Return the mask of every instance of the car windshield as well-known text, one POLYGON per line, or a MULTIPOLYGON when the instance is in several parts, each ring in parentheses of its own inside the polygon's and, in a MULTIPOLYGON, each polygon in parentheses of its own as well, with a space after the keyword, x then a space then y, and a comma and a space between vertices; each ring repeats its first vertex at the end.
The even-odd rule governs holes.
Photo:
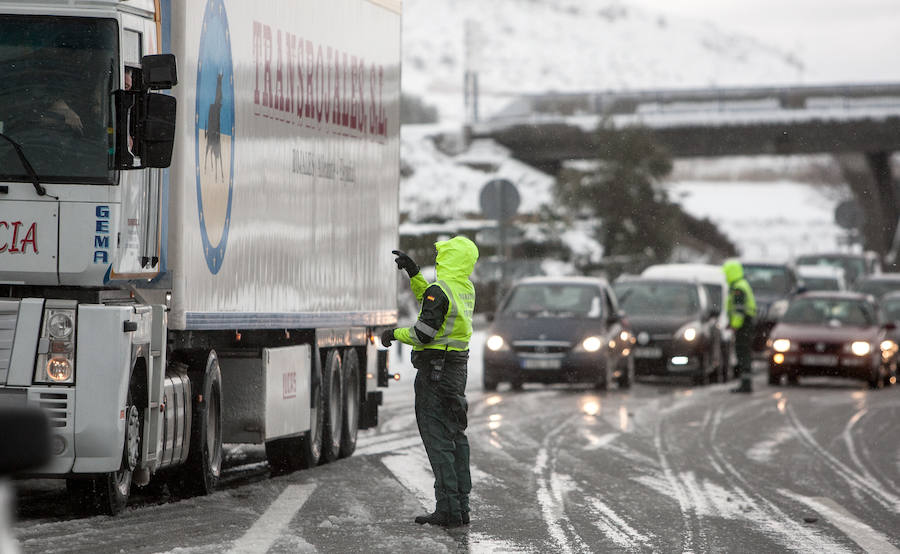
POLYGON ((704 289, 705 287, 707 297, 709 300, 710 307, 717 313, 721 312, 722 308, 721 304, 723 295, 722 286, 715 284, 704 284, 704 289))
POLYGON ((700 301, 696 286, 685 283, 646 282, 636 281, 616 284, 614 288, 621 307, 628 315, 690 316, 697 314, 700 308, 700 301))
POLYGON ((521 316, 566 317, 586 317, 597 318, 601 316, 601 294, 599 288, 588 285, 551 284, 522 284, 515 287, 512 292, 503 309, 503 313, 521 316))
POLYGON ((893 299, 887 302, 882 305, 885 318, 888 321, 900 321, 900 298, 896 299, 893 299))
POLYGON ((835 291, 840 290, 839 283, 837 280, 829 278, 807 277, 803 277, 803 283, 807 291, 815 291, 819 290, 826 291, 835 291))
MULTIPOLYGON (((111 170, 112 136, 109 132, 112 107, 110 92, 118 87, 118 29, 115 20, 66 17, 3 15, 0 20, 0 131, 21 146, 42 182, 111 184, 114 176, 111 170)), ((0 181, 30 181, 10 144, 0 140, 0 181)))
POLYGON ((876 321, 876 317, 871 305, 865 302, 857 300, 826 298, 800 298, 792 302, 781 320, 786 323, 816 325, 825 325, 834 327, 847 326, 855 326, 862 327, 874 325, 876 321))
POLYGON ((863 259, 857 258, 838 256, 802 256, 797 259, 797 265, 822 265, 843 268, 847 281, 851 283, 855 282, 861 275, 865 274, 865 263, 863 259))
POLYGON ((866 294, 870 294, 876 297, 880 297, 889 292, 900 290, 900 280, 868 280, 860 283, 857 287, 858 291, 866 294))
POLYGON ((787 268, 776 266, 765 266, 743 265, 744 275, 755 295, 759 295, 764 294, 774 296, 787 296, 793 288, 787 268))

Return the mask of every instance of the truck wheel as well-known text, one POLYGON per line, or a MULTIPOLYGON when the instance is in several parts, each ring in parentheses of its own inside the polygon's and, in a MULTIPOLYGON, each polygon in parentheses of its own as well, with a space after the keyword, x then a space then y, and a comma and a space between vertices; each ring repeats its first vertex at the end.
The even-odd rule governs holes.
POLYGON ((339 456, 343 458, 348 457, 355 451, 359 426, 360 388, 360 377, 358 356, 356 350, 348 347, 344 352, 342 367, 344 386, 342 422, 339 456))
POLYGON ((340 452, 343 408, 343 389, 340 354, 335 350, 330 350, 327 355, 323 375, 323 385, 325 401, 325 415, 323 427, 322 448, 322 458, 321 463, 327 463, 336 460, 340 452))
POLYGON ((325 405, 323 379, 323 371, 318 354, 314 349, 311 371, 310 388, 310 429, 301 436, 298 462, 301 469, 307 469, 315 466, 320 462, 322 451, 323 425, 325 405))
MULTIPOLYGON (((212 493, 217 488, 221 472, 223 456, 222 441, 222 398, 221 373, 216 353, 211 350, 206 357, 205 364, 196 374, 191 370, 192 400, 192 411, 190 452, 184 467, 175 473, 173 482, 170 482, 170 491, 178 496, 189 495, 204 495, 212 493)), ((197 367, 192 363, 192 370, 197 367)))
POLYGON ((67 479, 66 484, 72 506, 78 512, 95 514, 117 515, 125 509, 130 495, 133 471, 137 466, 140 453, 142 431, 140 410, 133 403, 131 390, 129 390, 125 408, 126 428, 120 469, 94 478, 84 479, 67 479))

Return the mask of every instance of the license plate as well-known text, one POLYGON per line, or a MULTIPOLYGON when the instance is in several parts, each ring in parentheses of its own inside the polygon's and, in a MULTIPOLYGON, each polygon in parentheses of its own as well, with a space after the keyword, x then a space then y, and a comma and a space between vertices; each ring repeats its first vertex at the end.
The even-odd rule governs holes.
POLYGON ((523 369, 559 369, 561 366, 561 360, 557 359, 525 359, 521 361, 523 369))
POLYGON ((653 347, 639 347, 634 349, 633 356, 636 358, 662 358, 662 352, 661 348, 653 347))
POLYGON ((833 355, 806 354, 802 356, 801 361, 803 365, 826 366, 838 366, 838 357, 833 355))

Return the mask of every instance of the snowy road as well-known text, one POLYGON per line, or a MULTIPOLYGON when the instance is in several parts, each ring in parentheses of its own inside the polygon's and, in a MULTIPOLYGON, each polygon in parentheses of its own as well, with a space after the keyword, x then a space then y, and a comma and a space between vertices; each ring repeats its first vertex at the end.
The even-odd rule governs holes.
POLYGON ((231 452, 232 466, 224 489, 211 496, 179 501, 139 495, 121 517, 77 518, 66 511, 62 489, 50 481, 20 482, 18 537, 24 552, 397 552, 479 552, 738 551, 899 552, 900 534, 900 386, 873 392, 852 381, 810 380, 797 387, 770 387, 757 375, 755 395, 736 397, 727 393, 728 384, 693 389, 679 384, 639 383, 630 391, 597 392, 583 388, 533 386, 521 391, 480 392, 480 357, 473 351, 469 388, 473 478, 472 525, 453 531, 412 524, 412 518, 432 506, 432 478, 412 415, 412 381, 408 365, 397 363, 403 378, 386 392, 380 427, 361 434, 356 454, 349 459, 276 478, 268 478, 262 450, 244 448, 231 452))

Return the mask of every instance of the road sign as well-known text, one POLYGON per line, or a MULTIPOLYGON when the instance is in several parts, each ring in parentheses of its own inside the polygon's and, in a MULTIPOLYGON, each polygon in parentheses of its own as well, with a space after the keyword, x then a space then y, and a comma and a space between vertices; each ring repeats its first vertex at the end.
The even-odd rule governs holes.
POLYGON ((485 184, 480 195, 480 205, 482 210, 486 217, 503 221, 509 219, 516 214, 520 203, 520 196, 514 184, 508 180, 502 179, 494 179, 485 184))
POLYGON ((860 227, 863 219, 863 213, 858 203, 853 200, 845 200, 838 205, 835 210, 835 222, 841 227, 845 229, 856 229, 860 227))

